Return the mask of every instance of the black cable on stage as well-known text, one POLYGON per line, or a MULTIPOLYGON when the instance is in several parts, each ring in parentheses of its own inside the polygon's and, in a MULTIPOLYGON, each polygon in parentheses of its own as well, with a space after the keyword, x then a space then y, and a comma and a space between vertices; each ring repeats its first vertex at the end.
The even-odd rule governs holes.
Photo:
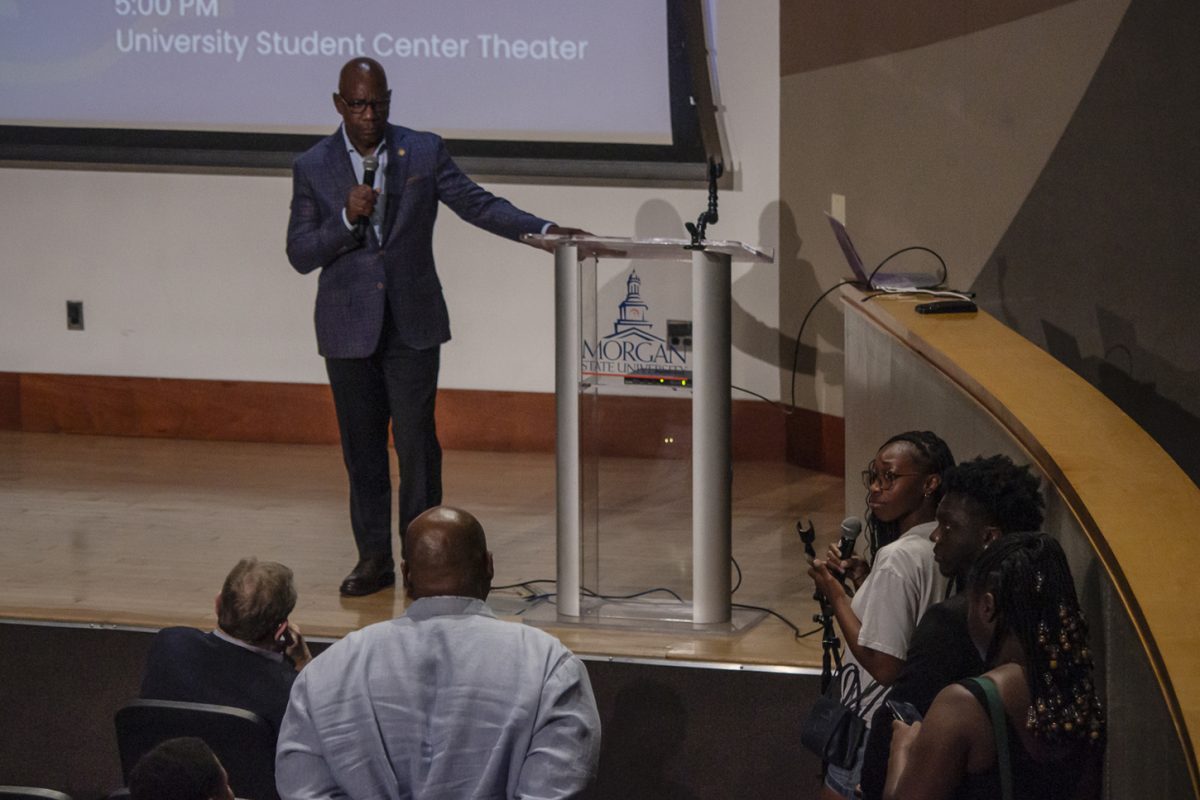
POLYGON ((496 586, 491 587, 492 590, 505 590, 519 587, 524 588, 532 592, 534 591, 529 587, 533 584, 544 583, 557 584, 557 579, 532 579, 506 585, 496 586))
POLYGON ((672 590, 665 587, 658 587, 626 595, 601 595, 584 587, 580 590, 586 595, 597 599, 608 600, 621 600, 632 599, 655 593, 665 593, 669 594, 681 603, 684 602, 682 597, 672 590))
MULTIPOLYGON (((821 630, 820 628, 804 633, 793 623, 784 616, 770 608, 740 603, 731 603, 731 607, 759 611, 775 617, 791 628, 796 639, 808 637, 821 630)), ((581 590, 586 596, 598 599, 611 600, 632 599, 656 592, 666 592, 682 603, 683 599, 674 591, 665 587, 658 587, 627 595, 600 595, 583 586, 581 590)), ((534 579, 500 586, 491 587, 496 590, 524 588, 532 592, 531 585, 543 583, 556 584, 555 579, 534 579)), ((530 597, 521 598, 527 602, 546 600, 556 605, 557 592, 541 593, 534 592, 530 597)), ((740 566, 731 558, 732 563, 737 570, 739 578, 731 593, 736 592, 742 582, 740 566)))
POLYGON ((802 634, 797 626, 785 617, 772 609, 765 607, 747 604, 737 603, 731 603, 732 607, 750 610, 761 611, 777 618, 794 631, 794 638, 802 638, 812 634, 802 634))

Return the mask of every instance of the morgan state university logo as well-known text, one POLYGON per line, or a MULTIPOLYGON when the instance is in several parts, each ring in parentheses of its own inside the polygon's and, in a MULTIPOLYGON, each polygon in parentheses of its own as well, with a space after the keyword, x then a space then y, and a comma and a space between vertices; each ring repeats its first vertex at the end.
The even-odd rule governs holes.
POLYGON ((634 269, 627 278, 627 295, 619 305, 619 314, 613 325, 615 331, 593 343, 583 340, 582 371, 584 376, 625 377, 639 373, 663 374, 669 372, 689 373, 686 355, 669 344, 665 339, 652 333, 653 324, 648 319, 648 306, 641 297, 641 280, 634 269))

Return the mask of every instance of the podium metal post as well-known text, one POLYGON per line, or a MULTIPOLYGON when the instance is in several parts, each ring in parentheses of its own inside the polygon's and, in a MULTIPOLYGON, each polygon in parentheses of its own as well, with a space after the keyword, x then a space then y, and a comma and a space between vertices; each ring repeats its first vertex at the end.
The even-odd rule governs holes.
POLYGON ((581 351, 580 271, 577 246, 561 242, 555 249, 555 343, 557 519, 557 605, 560 616, 580 617, 582 553, 582 495, 580 449, 580 405, 581 351))
POLYGON ((693 623, 698 624, 725 623, 731 620, 730 575, 731 541, 731 331, 731 259, 728 254, 700 251, 692 253, 693 275, 693 341, 695 360, 693 371, 693 485, 692 489, 693 561, 693 623))

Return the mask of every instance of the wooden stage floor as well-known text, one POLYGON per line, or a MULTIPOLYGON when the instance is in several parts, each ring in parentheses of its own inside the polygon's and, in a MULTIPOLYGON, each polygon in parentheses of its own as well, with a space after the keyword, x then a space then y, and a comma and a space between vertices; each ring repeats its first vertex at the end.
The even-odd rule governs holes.
MULTIPOLYGON (((284 562, 295 570, 300 601, 292 617, 308 636, 332 638, 403 612, 403 593, 393 589, 365 598, 340 598, 336 587, 356 558, 348 522, 345 478, 338 448, 330 446, 208 442, 0 432, 0 619, 156 628, 171 625, 214 626, 213 600, 228 569, 244 554, 284 562)), ((777 463, 738 463, 734 467, 733 552, 744 576, 733 602, 769 607, 809 632, 815 607, 795 522, 810 517, 817 526, 819 553, 836 534, 842 514, 842 479, 777 463)), ((690 504, 686 463, 606 458, 599 479, 604 539, 599 554, 600 591, 623 594, 664 586, 690 593, 690 504)), ((447 451, 444 464, 445 502, 473 512, 483 523, 496 564, 496 586, 553 577, 555 560, 554 459, 550 454, 447 451)), ((793 668, 819 667, 819 634, 798 641, 784 623, 771 617, 735 634, 545 625, 578 653, 591 656, 793 668)), ((523 589, 493 592, 497 606, 516 607, 523 589)))

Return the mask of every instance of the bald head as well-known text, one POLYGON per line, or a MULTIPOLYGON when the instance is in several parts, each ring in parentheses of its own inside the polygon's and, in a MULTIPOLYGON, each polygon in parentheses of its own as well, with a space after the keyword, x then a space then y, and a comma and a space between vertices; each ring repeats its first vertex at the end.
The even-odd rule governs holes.
POLYGON ((405 556, 401 569, 405 589, 410 598, 453 595, 486 599, 493 575, 492 553, 488 552, 485 535, 481 525, 471 514, 456 508, 441 506, 426 511, 411 522, 407 530, 404 543, 405 556))
POLYGON ((381 64, 373 59, 364 57, 360 57, 351 60, 344 64, 339 74, 338 92, 345 96, 360 80, 376 85, 386 92, 387 86, 387 80, 385 71, 381 64))

